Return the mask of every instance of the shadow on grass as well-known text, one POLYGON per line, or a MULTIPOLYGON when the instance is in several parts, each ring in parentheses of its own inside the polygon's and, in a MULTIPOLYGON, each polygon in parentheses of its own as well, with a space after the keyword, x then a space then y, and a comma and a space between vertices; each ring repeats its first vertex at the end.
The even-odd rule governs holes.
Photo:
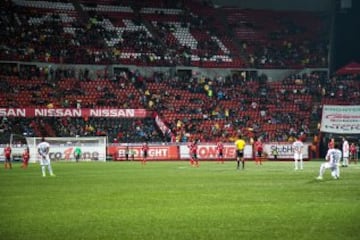
POLYGON ((325 179, 319 180, 315 178, 313 179, 308 181, 307 184, 319 184, 332 181, 337 181, 339 180, 329 179, 325 179))

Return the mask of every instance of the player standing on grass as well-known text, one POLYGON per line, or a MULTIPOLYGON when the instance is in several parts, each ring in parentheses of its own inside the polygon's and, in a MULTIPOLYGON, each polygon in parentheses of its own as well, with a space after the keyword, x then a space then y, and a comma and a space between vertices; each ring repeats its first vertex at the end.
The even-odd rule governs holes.
POLYGON ((343 159, 342 164, 343 167, 348 167, 349 163, 349 153, 350 155, 349 148, 349 143, 344 136, 342 139, 343 140, 342 149, 343 152, 341 153, 343 154, 342 159, 343 159))
POLYGON ((328 143, 328 149, 334 148, 335 144, 335 139, 333 138, 332 137, 328 143))
POLYGON ((349 151, 350 151, 350 158, 349 163, 353 161, 356 165, 357 163, 357 151, 355 143, 351 143, 349 151))
POLYGON ((294 154, 294 158, 295 170, 301 169, 302 171, 303 167, 303 151, 304 145, 300 139, 299 137, 293 144, 294 154))
POLYGON ((319 175, 317 178, 318 180, 322 180, 326 169, 331 169, 331 176, 335 179, 339 179, 340 177, 340 167, 339 169, 340 161, 342 156, 342 152, 339 149, 337 145, 334 146, 336 147, 332 147, 328 150, 325 158, 327 162, 321 164, 320 168, 319 175))
POLYGON ((51 176, 55 176, 55 174, 53 172, 49 155, 50 145, 49 143, 45 141, 45 138, 42 138, 42 140, 37 146, 38 153, 40 156, 40 164, 42 172, 42 176, 45 177, 46 177, 46 166, 48 170, 50 175, 51 176))
POLYGON ((25 148, 23 153, 22 154, 22 162, 23 160, 21 168, 26 169, 28 167, 28 163, 30 158, 30 154, 28 146, 27 148, 25 148))
POLYGON ((148 144, 146 141, 144 144, 143 142, 142 149, 142 160, 141 164, 144 165, 146 164, 146 162, 148 154, 148 148, 149 150, 148 144))
POLYGON ((244 139, 242 139, 242 135, 240 134, 239 133, 237 140, 235 142, 236 151, 237 169, 241 168, 240 167, 240 161, 242 164, 242 169, 246 168, 245 167, 244 155, 244 151, 246 143, 244 139))
POLYGON ((255 159, 256 166, 257 165, 262 165, 262 160, 263 144, 260 137, 259 139, 258 137, 254 143, 255 159))
POLYGON ((6 169, 12 169, 11 156, 12 149, 11 148, 9 144, 8 143, 4 149, 4 154, 5 158, 4 167, 6 169))
POLYGON ((79 162, 80 159, 82 154, 82 150, 81 150, 80 146, 76 146, 74 152, 76 162, 79 162))
POLYGON ((223 152, 224 146, 222 142, 223 141, 219 141, 217 144, 216 149, 217 151, 218 163, 222 163, 222 164, 224 163, 223 152))
POLYGON ((197 141, 196 139, 194 140, 188 144, 190 159, 190 165, 193 166, 199 167, 199 164, 197 156, 197 141))

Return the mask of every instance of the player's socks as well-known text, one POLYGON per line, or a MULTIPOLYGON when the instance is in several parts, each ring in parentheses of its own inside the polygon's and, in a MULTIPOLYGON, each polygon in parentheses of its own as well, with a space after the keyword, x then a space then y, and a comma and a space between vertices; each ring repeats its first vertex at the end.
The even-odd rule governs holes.
POLYGON ((53 172, 51 165, 49 163, 48 168, 49 173, 51 176, 54 175, 53 172))
POLYGON ((46 170, 45 166, 41 166, 42 174, 43 177, 47 176, 46 175, 46 170))

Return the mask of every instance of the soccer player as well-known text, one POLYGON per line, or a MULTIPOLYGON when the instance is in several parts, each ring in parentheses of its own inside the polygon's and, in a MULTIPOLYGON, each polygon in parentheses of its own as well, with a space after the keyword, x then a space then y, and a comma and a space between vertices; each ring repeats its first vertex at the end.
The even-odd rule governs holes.
POLYGON ((12 169, 11 156, 12 150, 9 144, 7 144, 3 151, 4 151, 5 160, 4 164, 4 168, 7 169, 12 169))
POLYGON ((55 176, 55 174, 53 172, 49 155, 50 145, 45 139, 46 138, 42 138, 42 140, 37 146, 38 153, 40 156, 40 164, 42 172, 42 176, 45 177, 46 177, 46 166, 50 175, 51 176, 55 176))
POLYGON ((30 158, 30 154, 28 146, 27 148, 25 148, 22 154, 22 162, 23 160, 21 168, 26 169, 28 167, 28 163, 30 158))
POLYGON ((217 144, 216 149, 217 151, 218 163, 222 163, 222 164, 224 163, 223 154, 224 145, 223 145, 222 141, 219 141, 217 144))
POLYGON ((341 151, 337 145, 334 146, 336 147, 331 147, 327 152, 325 159, 328 161, 326 162, 321 164, 320 168, 319 175, 317 178, 318 180, 322 180, 326 169, 331 169, 331 176, 335 179, 339 179, 340 177, 340 167, 339 169, 340 161, 342 156, 342 152, 341 151))
POLYGON ((302 171, 303 167, 303 151, 304 145, 300 139, 299 137, 294 143, 293 141, 293 146, 292 144, 294 151, 294 158, 295 170, 301 169, 302 171))
POLYGON ((328 149, 334 148, 335 144, 335 139, 333 138, 331 138, 328 144, 328 149))
POLYGON ((352 162, 353 161, 356 165, 357 163, 357 151, 355 143, 351 143, 349 151, 350 151, 350 162, 352 162))
POLYGON ((199 167, 199 164, 197 156, 197 143, 198 141, 196 139, 194 140, 188 144, 190 159, 190 165, 193 166, 199 167))
POLYGON ((342 162, 342 166, 344 167, 348 167, 349 161, 349 143, 345 137, 343 137, 342 140, 343 140, 342 149, 342 155, 343 153, 342 160, 343 160, 342 162))
POLYGON ((77 145, 74 151, 75 159, 77 163, 80 159, 82 154, 81 148, 78 146, 77 145))
POLYGON ((129 159, 129 147, 130 146, 126 145, 125 152, 125 160, 128 161, 129 159))
POLYGON ((235 142, 236 151, 237 169, 241 168, 240 167, 240 161, 242 164, 242 169, 246 168, 245 167, 244 155, 244 151, 246 143, 244 139, 242 139, 242 135, 240 134, 239 133, 237 140, 235 142))
POLYGON ((263 148, 263 144, 261 140, 261 138, 259 138, 255 140, 254 145, 255 157, 255 161, 256 165, 262 165, 262 156, 263 148))
POLYGON ((147 142, 145 142, 144 144, 143 142, 142 149, 142 154, 143 152, 142 156, 142 160, 141 164, 144 165, 146 164, 146 162, 148 154, 148 150, 149 148, 147 142))

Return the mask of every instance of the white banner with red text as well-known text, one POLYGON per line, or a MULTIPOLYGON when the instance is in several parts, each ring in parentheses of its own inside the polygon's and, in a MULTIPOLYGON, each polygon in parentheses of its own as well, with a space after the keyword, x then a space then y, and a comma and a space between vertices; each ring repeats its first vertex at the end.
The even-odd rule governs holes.
POLYGON ((323 132, 339 134, 360 134, 360 105, 345 106, 343 105, 324 105, 322 110, 321 129, 319 129, 323 132))

